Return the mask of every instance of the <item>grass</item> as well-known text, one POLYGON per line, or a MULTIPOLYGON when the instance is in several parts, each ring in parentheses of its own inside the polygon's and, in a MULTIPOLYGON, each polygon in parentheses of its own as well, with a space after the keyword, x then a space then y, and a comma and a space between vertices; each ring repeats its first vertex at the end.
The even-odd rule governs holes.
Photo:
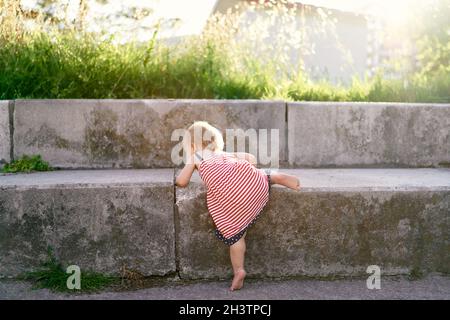
POLYGON ((288 100, 345 101, 450 102, 450 77, 443 74, 431 79, 409 79, 409 85, 405 87, 405 80, 386 80, 380 75, 371 80, 361 81, 355 79, 350 87, 336 86, 324 81, 313 83, 301 75, 276 81, 272 70, 266 70, 262 67, 250 69, 244 68, 240 71, 230 63, 230 59, 214 43, 194 44, 181 48, 169 48, 151 43, 145 44, 131 43, 119 46, 109 41, 98 43, 91 34, 81 37, 69 33, 57 35, 53 37, 45 34, 37 34, 25 42, 9 42, 0 47, 0 99, 37 98, 51 98, 55 99, 70 98, 179 98, 252 99, 269 99, 280 98, 288 100))
POLYGON ((45 288, 58 292, 91 292, 100 290, 106 287, 110 286, 119 282, 119 278, 118 278, 89 271, 85 271, 81 270, 81 290, 72 290, 67 288, 67 280, 70 274, 67 274, 61 263, 57 261, 51 249, 49 247, 47 260, 43 262, 39 269, 35 271, 25 273, 19 277, 19 279, 34 282, 34 289, 45 288))
POLYGON ((412 271, 411 269, 409 276, 408 274, 408 279, 412 281, 419 280, 424 278, 424 274, 422 270, 421 269, 417 267, 413 267, 412 271))
POLYGON ((400 79, 387 79, 381 72, 372 79, 356 79, 348 86, 334 85, 326 81, 311 82, 301 70, 293 71, 290 64, 272 57, 262 57, 250 51, 243 51, 237 46, 231 46, 224 29, 216 26, 202 36, 192 37, 178 45, 168 46, 156 38, 156 32, 151 40, 144 43, 135 41, 119 44, 113 37, 101 38, 102 35, 68 28, 64 29, 42 25, 30 31, 24 28, 20 15, 14 15, 10 9, 4 16, 0 28, 0 100, 42 98, 54 99, 73 98, 115 99, 170 98, 211 99, 281 99, 289 101, 368 101, 419 102, 450 102, 450 78, 446 70, 430 75, 409 74, 400 79))
POLYGON ((49 171, 53 170, 47 162, 43 160, 40 155, 35 155, 29 156, 24 154, 20 159, 14 160, 10 163, 5 164, 2 170, 5 173, 17 173, 22 172, 43 171, 49 171))
POLYGON ((98 43, 94 36, 87 34, 79 39, 76 34, 69 33, 50 36, 43 34, 36 34, 26 42, 10 42, 0 47, 0 99, 35 98, 160 98, 262 98, 268 87, 267 81, 262 77, 253 77, 251 73, 243 74, 234 72, 227 63, 227 59, 214 44, 193 44, 175 49, 147 44, 129 43, 125 45, 117 45, 109 41, 98 43))
POLYGON ((397 79, 385 79, 381 72, 372 79, 364 81, 354 78, 350 87, 344 87, 336 86, 324 81, 316 83, 312 83, 302 79, 296 81, 290 84, 286 95, 288 100, 301 101, 350 101, 373 102, 425 102, 446 103, 450 102, 450 78, 442 73, 436 75, 436 76, 425 81, 421 78, 415 75, 408 79, 399 80, 397 79))

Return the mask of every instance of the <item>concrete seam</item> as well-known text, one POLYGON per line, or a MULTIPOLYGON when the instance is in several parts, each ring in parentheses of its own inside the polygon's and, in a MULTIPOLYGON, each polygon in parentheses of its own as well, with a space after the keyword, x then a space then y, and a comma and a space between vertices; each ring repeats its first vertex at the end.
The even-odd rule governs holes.
POLYGON ((288 127, 289 123, 288 114, 288 102, 285 101, 285 136, 284 140, 285 144, 285 148, 284 152, 285 162, 286 167, 289 167, 289 144, 288 132, 289 134, 288 127))
POLYGON ((15 100, 10 100, 8 105, 9 123, 10 143, 10 161, 12 162, 14 159, 14 122, 15 104, 15 100))
POLYGON ((179 217, 177 204, 176 191, 176 170, 174 167, 173 172, 173 197, 174 201, 173 206, 174 231, 174 239, 175 261, 175 272, 177 276, 181 279, 180 272, 180 262, 179 235, 179 217))

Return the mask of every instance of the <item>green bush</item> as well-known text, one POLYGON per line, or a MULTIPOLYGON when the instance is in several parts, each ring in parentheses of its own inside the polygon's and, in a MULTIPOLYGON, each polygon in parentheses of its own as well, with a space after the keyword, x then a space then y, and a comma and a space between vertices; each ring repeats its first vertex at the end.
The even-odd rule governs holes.
POLYGON ((48 171, 53 170, 48 163, 42 159, 40 155, 34 155, 32 156, 24 155, 19 159, 15 160, 10 163, 5 164, 2 170, 5 173, 30 172, 35 171, 48 171))

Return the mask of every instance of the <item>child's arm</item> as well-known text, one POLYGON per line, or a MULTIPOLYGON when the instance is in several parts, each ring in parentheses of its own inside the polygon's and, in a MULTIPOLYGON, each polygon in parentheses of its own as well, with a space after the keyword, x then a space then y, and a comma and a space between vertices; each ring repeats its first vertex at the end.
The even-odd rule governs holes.
POLYGON ((193 173, 196 167, 194 163, 187 163, 176 178, 176 180, 175 182, 177 187, 186 187, 189 183, 193 173))

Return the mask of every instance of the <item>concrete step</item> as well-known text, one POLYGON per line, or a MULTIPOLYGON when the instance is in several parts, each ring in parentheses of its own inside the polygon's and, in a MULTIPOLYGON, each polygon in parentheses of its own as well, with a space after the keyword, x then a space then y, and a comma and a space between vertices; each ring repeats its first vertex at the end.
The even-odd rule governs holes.
MULTIPOLYGON (((83 270, 91 269, 106 273, 118 273, 123 266, 136 270, 145 275, 167 275, 177 272, 182 279, 225 278, 231 276, 227 247, 214 238, 212 222, 208 214, 205 201, 205 189, 198 176, 194 175, 192 183, 184 189, 173 187, 174 169, 143 169, 139 170, 75 170, 9 175, 0 175, 0 276, 14 277, 22 272, 35 269, 44 258, 48 246, 53 247, 57 258, 67 265, 76 264, 83 270)), ((249 275, 255 277, 278 277, 307 276, 320 277, 365 275, 368 265, 379 265, 383 274, 400 274, 438 272, 450 273, 449 237, 450 193, 450 169, 294 169, 281 171, 300 176, 303 189, 299 192, 276 186, 272 189, 269 205, 247 235, 247 267, 249 275)))
POLYGON ((174 200, 173 169, 154 169, 152 170, 98 170, 58 171, 0 176, 0 276, 16 276, 22 272, 36 268, 40 260, 45 259, 48 245, 54 248, 56 256, 65 263, 78 265, 82 270, 91 269, 107 273, 117 273, 122 266, 133 269, 138 269, 147 275, 163 275, 175 271, 175 245, 173 209, 174 200))
MULTIPOLYGON (((252 141, 251 145, 256 147, 256 141, 272 141, 271 129, 277 134, 279 145, 273 149, 269 143, 270 155, 278 153, 281 166, 292 167, 450 167, 450 104, 404 103, 309 102, 296 102, 249 100, 92 100, 88 99, 26 100, 0 101, 0 165, 12 157, 16 159, 25 154, 39 154, 54 167, 67 168, 168 168, 178 165, 171 156, 181 137, 175 132, 186 128, 196 120, 205 120, 222 130, 226 140, 226 129, 242 129, 252 141)), ((259 160, 264 159, 264 154, 259 153, 259 160)), ((229 141, 235 141, 232 135, 229 141)), ((259 145, 260 153, 264 149, 259 145)))
MULTIPOLYGON (((363 275, 369 265, 378 265, 384 274, 404 274, 420 270, 450 272, 449 240, 450 192, 450 170, 446 169, 306 169, 302 170, 281 170, 300 177, 303 188, 299 193, 283 187, 273 187, 269 204, 259 220, 248 232, 246 265, 253 276, 304 276, 325 277, 339 275, 363 275)), ((212 224, 205 205, 205 189, 198 178, 187 189, 176 189, 177 210, 179 271, 184 278, 214 278, 230 272, 228 252, 221 242, 214 240, 212 224)))

